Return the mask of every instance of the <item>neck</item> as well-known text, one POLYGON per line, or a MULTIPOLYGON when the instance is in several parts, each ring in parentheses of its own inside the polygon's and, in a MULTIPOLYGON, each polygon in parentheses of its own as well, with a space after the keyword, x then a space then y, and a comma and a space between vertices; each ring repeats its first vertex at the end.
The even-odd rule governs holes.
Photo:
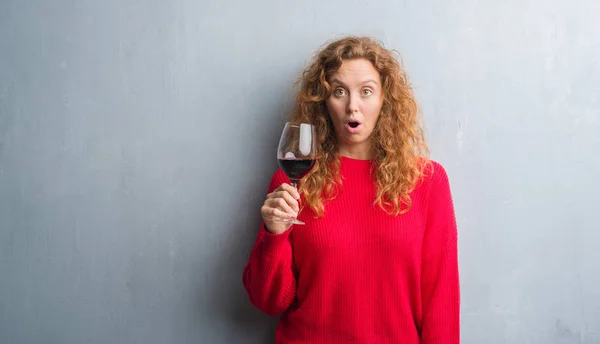
POLYGON ((362 145, 358 146, 354 145, 352 146, 340 146, 338 151, 338 155, 350 158, 360 160, 371 160, 373 155, 371 149, 370 145, 362 145))

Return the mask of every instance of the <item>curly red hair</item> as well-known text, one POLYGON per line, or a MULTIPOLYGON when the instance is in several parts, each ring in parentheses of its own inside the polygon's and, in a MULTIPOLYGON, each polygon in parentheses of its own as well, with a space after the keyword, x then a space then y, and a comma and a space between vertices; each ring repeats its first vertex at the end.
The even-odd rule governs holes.
POLYGON ((337 152, 335 131, 324 101, 331 95, 332 90, 328 81, 329 77, 338 70, 344 60, 363 59, 370 61, 380 75, 384 98, 380 114, 372 136, 372 158, 374 162, 377 191, 375 202, 384 210, 393 216, 409 211, 412 202, 409 195, 423 175, 426 167, 430 165, 428 148, 421 123, 420 113, 406 73, 392 52, 384 48, 382 44, 372 38, 349 36, 329 43, 318 52, 311 63, 303 72, 299 80, 300 88, 296 101, 296 105, 290 121, 314 124, 319 150, 314 166, 302 179, 299 189, 307 203, 318 216, 322 216, 324 212, 324 201, 335 197, 336 188, 343 186, 339 174, 340 161, 337 152))

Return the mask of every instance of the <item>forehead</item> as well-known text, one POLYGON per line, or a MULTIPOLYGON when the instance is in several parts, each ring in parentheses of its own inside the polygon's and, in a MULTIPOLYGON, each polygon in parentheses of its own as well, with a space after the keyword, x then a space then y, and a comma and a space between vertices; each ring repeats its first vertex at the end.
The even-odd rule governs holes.
POLYGON ((339 68, 336 72, 332 74, 332 79, 338 79, 344 82, 349 82, 353 81, 360 82, 365 81, 371 79, 377 82, 381 81, 380 80, 380 75, 379 74, 371 62, 365 59, 355 59, 351 60, 344 60, 339 68))

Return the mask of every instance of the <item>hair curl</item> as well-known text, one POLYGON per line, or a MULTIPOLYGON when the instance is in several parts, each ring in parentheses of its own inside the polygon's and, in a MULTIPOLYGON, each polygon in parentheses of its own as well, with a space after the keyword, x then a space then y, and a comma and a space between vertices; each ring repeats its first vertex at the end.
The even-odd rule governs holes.
POLYGON ((374 173, 377 189, 375 202, 387 213, 394 215, 406 213, 410 208, 412 203, 409 195, 424 174, 426 167, 430 166, 429 151, 424 135, 419 110, 406 73, 391 51, 384 48, 382 44, 372 38, 349 36, 329 43, 320 50, 298 80, 300 87, 296 100, 295 109, 289 121, 314 124, 319 149, 317 158, 313 167, 302 179, 299 189, 306 202, 319 217, 324 214, 324 201, 335 198, 337 187, 343 186, 339 174, 340 162, 337 152, 335 131, 324 101, 331 95, 331 88, 328 80, 340 67, 344 60, 363 59, 370 61, 380 75, 384 99, 380 114, 372 136, 372 157, 375 168, 374 173))

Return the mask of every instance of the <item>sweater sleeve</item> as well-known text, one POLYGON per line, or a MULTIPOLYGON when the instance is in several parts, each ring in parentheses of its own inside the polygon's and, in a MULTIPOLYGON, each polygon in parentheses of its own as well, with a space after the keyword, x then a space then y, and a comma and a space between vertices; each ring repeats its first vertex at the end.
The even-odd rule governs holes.
MULTIPOLYGON (((248 294, 251 303, 260 310, 270 315, 276 315, 287 310, 295 298, 296 290, 296 279, 293 266, 292 248, 290 238, 293 227, 284 233, 275 235, 267 231, 263 221, 248 261, 243 272, 243 284, 248 294)), ((279 170, 274 174, 269 187, 269 194, 282 184, 288 182, 287 177, 279 170)))
POLYGON ((429 193, 429 199, 423 248, 421 287, 423 318, 421 332, 422 344, 458 344, 460 340, 460 295, 457 240, 457 228, 453 203, 448 177, 445 170, 440 164, 435 163, 429 193))

